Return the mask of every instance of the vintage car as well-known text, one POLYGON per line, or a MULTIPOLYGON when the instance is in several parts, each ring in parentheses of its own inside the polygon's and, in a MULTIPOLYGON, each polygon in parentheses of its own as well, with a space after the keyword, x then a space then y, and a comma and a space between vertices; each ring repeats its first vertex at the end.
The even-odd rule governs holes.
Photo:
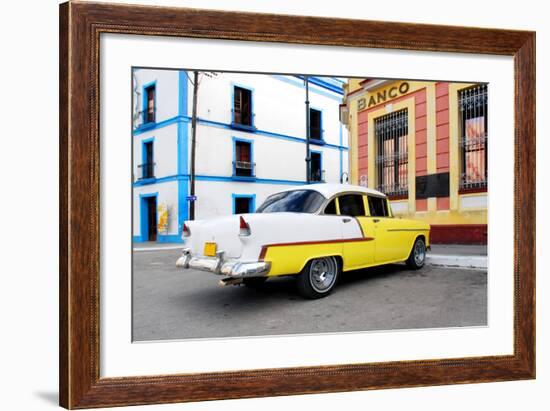
POLYGON ((405 262, 414 270, 424 266, 429 240, 430 226, 424 222, 394 217, 387 197, 381 192, 363 187, 344 184, 311 184, 282 191, 268 197, 255 213, 228 216, 199 221, 186 221, 181 234, 185 244, 182 255, 175 264, 179 267, 202 270, 223 276, 221 284, 243 284, 255 287, 270 277, 296 275, 299 293, 306 298, 317 298, 326 296, 332 291, 341 272, 392 263, 405 262))

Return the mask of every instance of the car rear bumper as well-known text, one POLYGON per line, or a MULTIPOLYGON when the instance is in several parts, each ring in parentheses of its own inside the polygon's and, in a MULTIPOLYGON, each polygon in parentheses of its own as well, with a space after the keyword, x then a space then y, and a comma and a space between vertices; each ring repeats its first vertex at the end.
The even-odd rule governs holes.
POLYGON ((181 257, 176 262, 176 266, 187 269, 195 269, 233 278, 246 278, 267 276, 271 267, 271 263, 261 261, 243 262, 236 260, 225 260, 223 251, 217 252, 215 257, 199 256, 194 256, 188 248, 184 249, 181 257))

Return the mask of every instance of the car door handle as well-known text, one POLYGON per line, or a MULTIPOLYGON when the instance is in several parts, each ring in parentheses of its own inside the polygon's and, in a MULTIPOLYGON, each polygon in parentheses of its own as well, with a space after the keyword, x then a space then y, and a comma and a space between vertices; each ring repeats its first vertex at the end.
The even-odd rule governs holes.
POLYGON ((349 218, 344 218, 341 220, 345 223, 347 223, 351 221, 351 219, 349 218))
POLYGON ((373 222, 376 223, 380 221, 380 219, 373 219, 373 222))

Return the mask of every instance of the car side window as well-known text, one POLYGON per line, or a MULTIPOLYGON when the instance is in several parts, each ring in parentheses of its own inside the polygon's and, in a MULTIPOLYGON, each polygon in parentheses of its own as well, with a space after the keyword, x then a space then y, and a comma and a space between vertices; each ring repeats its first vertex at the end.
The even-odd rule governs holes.
POLYGON ((389 217, 389 212, 386 199, 380 197, 368 196, 368 201, 370 213, 371 216, 380 217, 389 217))
POLYGON ((347 194, 339 197, 340 214, 348 216, 365 216, 365 211, 363 199, 363 196, 359 194, 347 194))
POLYGON ((324 213, 326 215, 337 215, 336 203, 336 199, 334 199, 330 201, 325 208, 324 213))

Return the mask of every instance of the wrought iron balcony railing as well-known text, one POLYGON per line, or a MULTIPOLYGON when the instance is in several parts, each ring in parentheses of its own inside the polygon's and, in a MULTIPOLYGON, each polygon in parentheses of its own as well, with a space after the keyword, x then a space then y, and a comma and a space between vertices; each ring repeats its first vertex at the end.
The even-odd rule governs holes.
POLYGON ((244 161, 234 161, 233 164, 233 170, 234 176, 241 177, 255 177, 255 163, 244 161))
POLYGON ((139 174, 138 175, 138 179, 141 180, 145 179, 154 178, 155 176, 154 172, 154 168, 156 163, 146 163, 138 165, 139 174))
POLYGON ((312 170, 311 173, 311 181, 314 182, 323 182, 324 180, 325 174, 325 170, 312 170))
POLYGON ((151 110, 143 110, 138 112, 134 119, 134 124, 136 128, 144 127, 145 126, 150 124, 154 124, 156 121, 156 108, 155 108, 151 110))

